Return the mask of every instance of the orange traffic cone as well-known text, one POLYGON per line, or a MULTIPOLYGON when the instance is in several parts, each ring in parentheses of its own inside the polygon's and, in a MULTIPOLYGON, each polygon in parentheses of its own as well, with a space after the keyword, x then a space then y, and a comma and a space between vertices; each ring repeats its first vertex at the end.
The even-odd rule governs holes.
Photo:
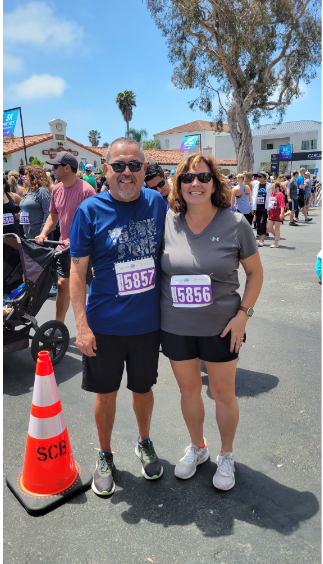
POLYGON ((28 512, 33 513, 44 512, 63 502, 69 497, 88 487, 92 479, 91 473, 86 470, 81 471, 80 467, 74 460, 66 424, 64 417, 50 358, 48 351, 41 351, 38 356, 30 418, 23 469, 18 468, 9 472, 6 478, 7 484, 28 512))

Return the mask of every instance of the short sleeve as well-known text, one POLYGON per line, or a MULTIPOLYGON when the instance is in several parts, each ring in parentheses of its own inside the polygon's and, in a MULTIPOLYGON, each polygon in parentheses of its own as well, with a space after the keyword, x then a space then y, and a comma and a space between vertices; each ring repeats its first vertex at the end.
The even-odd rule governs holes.
POLYGON ((243 215, 238 228, 238 238, 239 256, 239 260, 243 260, 251 256, 257 252, 258 248, 254 234, 252 228, 243 215))
POLYGON ((49 212, 54 214, 58 215, 58 212, 56 208, 55 201, 56 190, 54 189, 53 188, 51 195, 51 199, 49 208, 49 212))
POLYGON ((285 207, 285 198, 283 194, 281 193, 279 193, 279 207, 285 207))
POLYGON ((89 256, 93 251, 93 231, 91 222, 91 218, 87 215, 85 209, 84 211, 80 205, 76 211, 71 224, 70 235, 70 252, 71 256, 78 257, 82 257, 89 256))

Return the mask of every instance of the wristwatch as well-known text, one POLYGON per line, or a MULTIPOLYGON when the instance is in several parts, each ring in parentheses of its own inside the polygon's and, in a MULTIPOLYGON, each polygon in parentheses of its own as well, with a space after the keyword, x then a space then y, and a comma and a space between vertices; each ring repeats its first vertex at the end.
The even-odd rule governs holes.
POLYGON ((254 312, 253 308, 249 308, 241 306, 240 305, 239 310, 240 310, 244 311, 247 315, 248 317, 252 317, 252 316, 254 312))

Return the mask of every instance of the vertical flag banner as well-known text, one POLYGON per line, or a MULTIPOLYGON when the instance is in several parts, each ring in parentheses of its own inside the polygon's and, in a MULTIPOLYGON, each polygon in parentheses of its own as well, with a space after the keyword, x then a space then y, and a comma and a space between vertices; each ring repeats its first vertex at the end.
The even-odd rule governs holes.
POLYGON ((279 160, 292 160, 292 145, 282 145, 284 146, 279 146, 279 160))
POLYGON ((84 173, 85 172, 86 158, 81 158, 81 171, 84 173))
POLYGON ((5 139, 5 137, 13 135, 18 115, 19 109, 15 109, 15 110, 8 111, 3 113, 3 136, 5 139))
POLYGON ((185 136, 183 140, 183 141, 179 150, 182 151, 190 150, 194 149, 198 139, 199 139, 199 134, 196 135, 189 136, 185 136))

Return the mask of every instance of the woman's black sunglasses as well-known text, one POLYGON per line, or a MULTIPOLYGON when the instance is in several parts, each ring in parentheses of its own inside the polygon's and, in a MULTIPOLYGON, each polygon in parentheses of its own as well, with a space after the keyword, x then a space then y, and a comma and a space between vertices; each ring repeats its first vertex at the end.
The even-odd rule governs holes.
POLYGON ((138 161, 134 160, 127 163, 123 162, 123 161, 111 163, 109 163, 112 168, 114 172, 120 173, 124 172, 127 166, 131 172, 138 172, 141 170, 142 166, 145 163, 138 161))
POLYGON ((197 174, 189 173, 184 173, 179 175, 180 180, 185 184, 189 184, 193 182, 195 178, 196 176, 198 180, 198 181, 202 183, 208 183, 213 177, 212 173, 201 173, 197 174))
POLYGON ((164 179, 161 181, 156 185, 152 187, 149 188, 151 189, 157 190, 157 188, 162 188, 165 184, 165 179, 164 179))

